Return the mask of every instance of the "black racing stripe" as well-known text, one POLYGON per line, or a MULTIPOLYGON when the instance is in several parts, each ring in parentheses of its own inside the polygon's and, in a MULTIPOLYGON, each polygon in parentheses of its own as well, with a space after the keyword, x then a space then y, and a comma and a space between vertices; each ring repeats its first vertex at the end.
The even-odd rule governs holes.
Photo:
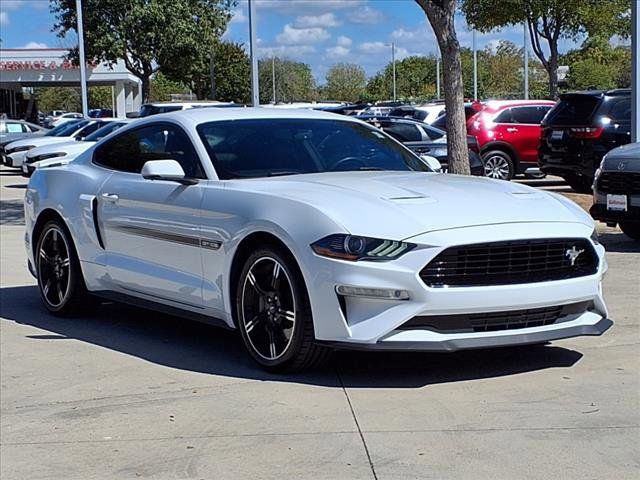
POLYGON ((218 250, 221 246, 221 242, 212 240, 202 239, 196 237, 160 231, 155 229, 151 229, 143 227, 128 225, 119 225, 113 228, 125 233, 176 243, 189 246, 200 247, 214 250, 218 250))

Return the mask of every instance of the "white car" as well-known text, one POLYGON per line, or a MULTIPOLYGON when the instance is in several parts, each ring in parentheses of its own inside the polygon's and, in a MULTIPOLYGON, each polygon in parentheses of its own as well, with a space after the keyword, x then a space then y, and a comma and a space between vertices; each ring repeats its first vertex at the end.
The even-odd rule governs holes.
POLYGON ((237 107, 239 106, 231 102, 207 101, 197 101, 193 102, 159 102, 143 104, 140 109, 138 117, 143 117, 195 108, 216 108, 237 107))
POLYGON ((84 306, 91 295, 132 303, 239 330, 247 350, 259 364, 269 369, 296 370, 316 365, 334 347, 367 349, 446 351, 539 343, 583 335, 600 335, 610 327, 601 286, 606 267, 604 249, 596 239, 593 220, 576 204, 558 195, 491 179, 433 173, 419 157, 383 132, 356 119, 318 111, 250 108, 242 109, 194 109, 138 120, 98 142, 68 165, 35 170, 25 194, 26 248, 30 270, 37 277, 41 299, 52 313, 66 314, 84 306))
POLYGON ((49 144, 29 150, 26 154, 22 167, 23 176, 31 176, 36 168, 42 168, 54 165, 61 165, 71 162, 77 156, 91 147, 96 142, 130 122, 132 120, 117 119, 119 120, 105 120, 101 122, 101 127, 86 137, 81 141, 74 140, 60 143, 49 144))
POLYGON ((77 120, 73 122, 67 122, 51 130, 42 136, 35 137, 33 136, 17 140, 6 145, 3 149, 3 163, 10 167, 17 168, 21 168, 26 156, 27 152, 37 147, 59 143, 64 143, 84 138, 103 126, 105 119, 97 119, 95 120, 77 120))
POLYGON ((422 121, 425 123, 430 124, 434 121, 441 115, 445 112, 445 108, 444 104, 424 104, 426 105, 416 106, 415 108, 415 112, 413 116, 414 119, 422 121))
POLYGON ((68 112, 56 117, 50 122, 50 126, 55 128, 60 125, 70 122, 83 119, 84 117, 82 113, 72 112, 68 112))

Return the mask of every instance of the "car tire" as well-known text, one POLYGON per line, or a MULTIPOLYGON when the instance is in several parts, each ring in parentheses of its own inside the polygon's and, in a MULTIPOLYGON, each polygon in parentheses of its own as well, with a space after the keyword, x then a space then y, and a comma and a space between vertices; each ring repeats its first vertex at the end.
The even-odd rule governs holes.
POLYGON ((620 227, 624 234, 628 236, 637 241, 640 241, 640 223, 632 222, 634 223, 624 222, 620 222, 620 227))
POLYGON ((311 308, 303 277, 295 261, 289 253, 280 248, 268 247, 252 252, 245 261, 236 287, 236 322, 246 349, 255 361, 267 370, 277 372, 291 372, 317 367, 327 359, 331 350, 317 344, 315 338, 311 308))
POLYGON ((40 233, 37 243, 34 260, 39 292, 45 306, 50 313, 57 315, 69 315, 81 312, 92 303, 93 297, 87 292, 79 261, 70 233, 62 221, 58 220, 51 220, 45 224, 40 233))
POLYGON ((511 157, 507 152, 500 150, 494 150, 486 152, 482 156, 484 165, 485 177, 504 180, 510 180, 514 177, 515 173, 514 163, 511 157))
POLYGON ((571 174, 563 176, 564 179, 575 192, 580 193, 587 194, 591 194, 592 190, 593 178, 571 174))

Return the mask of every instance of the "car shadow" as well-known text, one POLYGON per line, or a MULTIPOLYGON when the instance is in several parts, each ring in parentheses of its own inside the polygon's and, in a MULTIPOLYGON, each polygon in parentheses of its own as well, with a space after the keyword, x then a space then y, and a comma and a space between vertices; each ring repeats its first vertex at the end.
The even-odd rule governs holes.
POLYGON ((619 253, 636 253, 640 252, 640 241, 637 241, 620 232, 603 232, 598 234, 599 241, 605 248, 606 252, 619 253))
POLYGON ((24 216, 24 208, 22 200, 0 200, 0 225, 25 225, 24 216))
MULTIPOLYGON (((133 356, 161 365, 183 370, 239 378, 308 384, 334 387, 369 388, 419 388, 427 385, 505 376, 551 368, 569 368, 581 359, 582 353, 561 347, 549 345, 469 351, 444 354, 438 353, 337 351, 328 364, 314 371, 282 375, 268 373, 258 367, 246 353, 238 335, 234 332, 175 317, 115 303, 103 303, 91 315, 73 318, 54 317, 43 308, 35 285, 0 288, 0 321, 31 325, 46 333, 25 335, 26 341, 48 341, 73 339, 133 356)), ((37 342, 31 348, 38 349, 37 342)))

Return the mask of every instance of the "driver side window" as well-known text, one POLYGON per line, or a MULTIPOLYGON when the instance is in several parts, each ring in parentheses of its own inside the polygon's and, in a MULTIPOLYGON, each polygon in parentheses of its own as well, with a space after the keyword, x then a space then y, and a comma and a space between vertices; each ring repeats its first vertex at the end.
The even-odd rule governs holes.
POLYGON ((140 173, 146 161, 171 159, 178 162, 182 167, 187 177, 203 179, 206 177, 199 158, 188 136, 178 127, 166 124, 148 126, 127 132, 100 146, 94 154, 94 162, 104 167, 128 173, 140 173))

